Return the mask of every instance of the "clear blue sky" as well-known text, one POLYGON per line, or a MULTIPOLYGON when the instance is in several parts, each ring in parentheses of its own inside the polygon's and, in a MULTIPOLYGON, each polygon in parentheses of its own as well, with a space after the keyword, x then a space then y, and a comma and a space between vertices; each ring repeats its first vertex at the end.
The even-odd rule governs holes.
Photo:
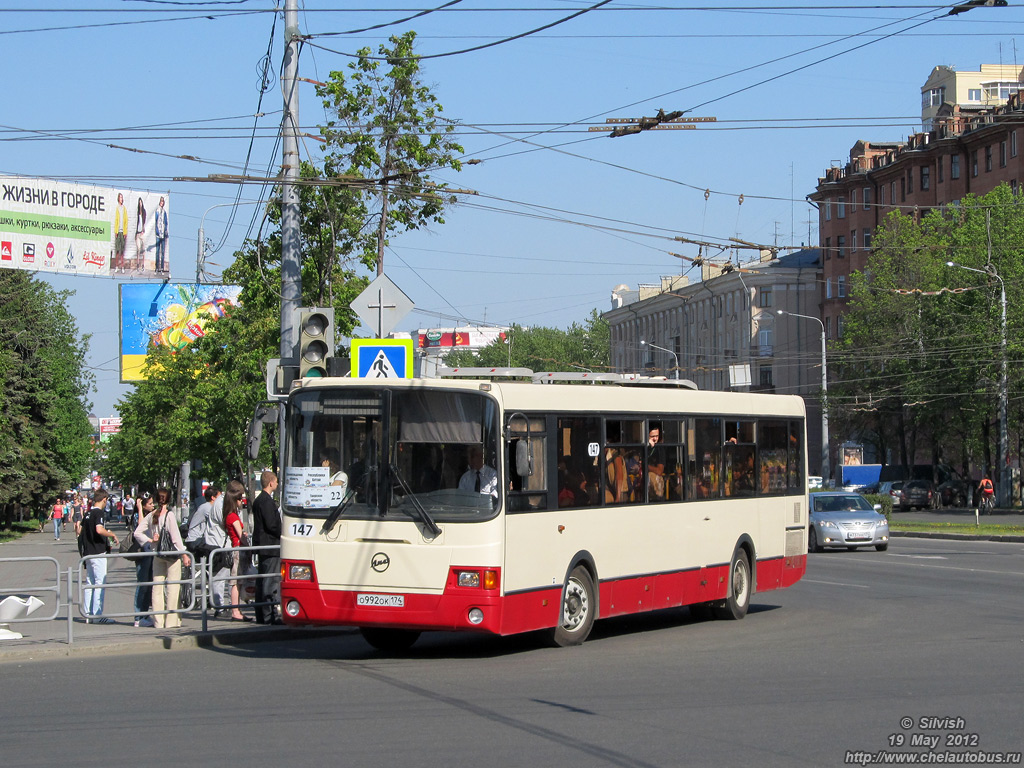
MULTIPOLYGON (((982 63, 1024 63, 1014 37, 1024 30, 1024 9, 988 7, 922 24, 944 13, 941 6, 913 2, 824 4, 787 0, 707 5, 669 0, 641 3, 616 0, 554 27, 481 50, 423 60, 423 76, 459 129, 466 156, 484 161, 438 179, 478 192, 450 211, 443 226, 397 238, 385 258, 386 272, 417 304, 400 331, 467 321, 564 327, 608 306, 611 288, 651 282, 689 267, 670 253, 697 256, 696 247, 671 241, 677 235, 721 242, 730 237, 783 246, 817 243, 815 219, 804 199, 831 162, 844 162, 857 139, 900 140, 920 127, 920 87, 936 64, 974 70, 982 63), (651 115, 660 108, 719 119, 694 131, 660 131, 613 139, 585 130, 609 118, 651 115)), ((273 81, 259 109, 258 66, 271 40, 273 2, 185 2, 93 0, 78 2, 0 2, 0 36, 5 70, 0 172, 170 192, 172 279, 194 280, 198 226, 207 208, 235 200, 236 186, 173 179, 242 172, 254 123, 250 173, 276 172, 280 159, 273 146, 282 100, 278 79, 284 26, 278 18, 270 56, 273 81)), ((304 0, 299 20, 302 33, 346 32, 397 22, 372 31, 313 38, 310 43, 348 54, 414 28, 421 56, 461 51, 530 32, 598 3, 573 0, 464 0, 402 24, 400 20, 446 2, 304 0)), ((53 285, 76 291, 69 303, 82 331, 93 334, 87 361, 97 376, 93 412, 110 416, 128 387, 117 383, 117 283, 113 280, 51 277, 53 285)), ((228 227, 230 208, 216 208, 206 217, 206 234, 218 249, 210 260, 224 267, 250 227, 254 206, 242 206, 228 227)), ((300 55, 300 76, 320 81, 352 59, 308 44, 300 55)), ((310 84, 300 95, 300 121, 313 135, 326 116, 310 84)), ((318 145, 308 138, 301 147, 304 158, 317 159, 318 145)), ((245 188, 240 199, 253 200, 257 191, 245 188)))

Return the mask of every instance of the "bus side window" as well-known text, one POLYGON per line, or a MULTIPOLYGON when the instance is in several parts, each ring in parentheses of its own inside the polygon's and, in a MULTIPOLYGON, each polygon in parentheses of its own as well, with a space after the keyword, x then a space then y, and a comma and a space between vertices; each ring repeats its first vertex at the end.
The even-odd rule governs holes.
POLYGON ((548 483, 547 478, 548 468, 547 435, 545 431, 545 419, 538 417, 530 417, 530 448, 532 455, 532 471, 528 474, 519 474, 528 472, 528 467, 519 467, 517 463, 517 445, 526 441, 526 437, 518 437, 508 441, 508 474, 509 478, 508 503, 510 511, 540 511, 548 508, 548 483))
POLYGON ((758 424, 758 458, 759 462, 758 481, 759 494, 778 494, 786 492, 788 482, 787 478, 788 456, 787 442, 788 426, 786 421, 761 420, 758 424))
POLYGON ((722 440, 722 418, 695 418, 693 422, 693 439, 688 446, 687 478, 690 484, 691 498, 698 499, 721 498, 720 476, 722 440))

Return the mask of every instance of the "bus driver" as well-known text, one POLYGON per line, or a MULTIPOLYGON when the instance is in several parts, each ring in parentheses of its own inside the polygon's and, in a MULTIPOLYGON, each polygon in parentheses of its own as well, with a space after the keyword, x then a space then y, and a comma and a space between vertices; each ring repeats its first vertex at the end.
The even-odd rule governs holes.
POLYGON ((458 486, 460 490, 482 493, 497 497, 497 471, 484 463, 481 445, 472 445, 469 450, 469 468, 461 477, 458 486))

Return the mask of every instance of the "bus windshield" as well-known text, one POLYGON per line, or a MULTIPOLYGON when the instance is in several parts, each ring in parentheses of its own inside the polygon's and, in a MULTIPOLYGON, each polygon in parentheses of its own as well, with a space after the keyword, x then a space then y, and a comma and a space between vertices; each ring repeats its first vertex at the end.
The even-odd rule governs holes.
POLYGON ((295 395, 291 401, 285 449, 283 502, 286 513, 308 517, 325 517, 340 510, 342 519, 388 518, 444 522, 489 520, 498 512, 501 496, 497 406, 492 399, 478 391, 346 387, 331 389, 307 389, 295 395))

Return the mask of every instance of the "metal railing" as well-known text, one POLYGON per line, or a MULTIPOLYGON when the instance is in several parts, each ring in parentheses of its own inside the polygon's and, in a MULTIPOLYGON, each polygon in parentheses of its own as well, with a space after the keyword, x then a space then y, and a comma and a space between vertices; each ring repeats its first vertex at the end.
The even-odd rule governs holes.
POLYGON ((141 580, 120 569, 108 568, 107 574, 114 573, 115 581, 108 578, 94 585, 88 581, 87 572, 91 561, 108 561, 123 558, 133 565, 143 559, 156 559, 156 552, 112 553, 82 556, 62 573, 59 560, 52 557, 30 557, 0 558, 0 567, 15 568, 19 573, 39 562, 52 564, 52 573, 43 574, 41 583, 35 583, 18 573, 13 578, 0 580, 0 599, 13 595, 23 596, 53 595, 53 609, 45 614, 34 614, 2 622, 6 624, 44 622, 66 618, 68 645, 74 642, 74 623, 76 617, 86 621, 143 616, 165 616, 201 612, 201 632, 208 632, 208 621, 211 610, 228 610, 265 607, 278 604, 272 600, 245 600, 242 592, 237 604, 224 599, 214 603, 214 592, 236 579, 241 590, 244 582, 258 583, 263 580, 279 578, 278 572, 259 573, 252 570, 253 554, 261 552, 277 553, 281 547, 274 545, 241 547, 225 547, 210 551, 209 556, 197 559, 194 554, 183 550, 175 552, 180 556, 189 555, 191 562, 188 567, 179 559, 182 570, 177 579, 153 578, 141 580), (157 611, 152 606, 140 611, 135 610, 134 594, 138 588, 168 589, 168 599, 178 591, 174 604, 157 611), (240 566, 237 575, 232 576, 229 569, 212 569, 215 555, 239 553, 240 566), (106 610, 111 592, 121 607, 125 592, 130 592, 131 610, 106 610), (94 602, 89 598, 99 589, 105 590, 102 614, 90 612, 88 608, 94 602))

